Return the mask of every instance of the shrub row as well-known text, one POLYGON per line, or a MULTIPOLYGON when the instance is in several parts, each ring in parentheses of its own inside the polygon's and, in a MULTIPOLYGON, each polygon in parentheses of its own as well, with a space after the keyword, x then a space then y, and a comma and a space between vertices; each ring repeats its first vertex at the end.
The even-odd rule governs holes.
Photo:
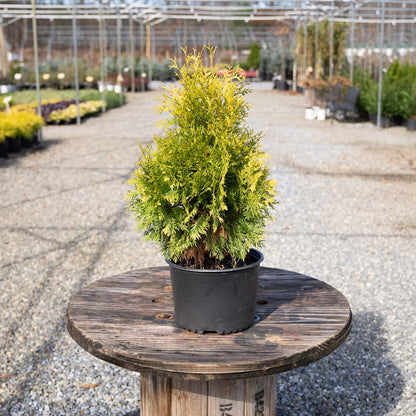
MULTIPOLYGON (((52 113, 56 111, 65 109, 71 105, 75 103, 75 100, 63 100, 59 101, 55 100, 50 101, 42 102, 41 107, 41 113, 46 123, 50 122, 50 117, 52 113)), ((27 111, 37 113, 37 103, 32 103, 28 104, 27 103, 23 104, 19 104, 12 107, 11 110, 13 112, 27 111)))
MULTIPOLYGON (((391 120, 396 124, 402 124, 407 120, 416 119, 416 66, 407 64, 402 65, 396 60, 383 75, 382 83, 381 104, 381 116, 387 120, 391 120)), ((346 94, 350 82, 348 79, 340 77, 334 77, 331 81, 322 78, 318 79, 308 80, 306 86, 309 88, 308 93, 315 105, 324 105, 329 101, 340 99, 346 94)), ((357 102, 357 108, 364 114, 368 114, 371 118, 378 113, 378 81, 375 80, 372 75, 358 67, 354 73, 354 86, 360 89, 360 93, 357 102)))
MULTIPOLYGON (((65 122, 67 123, 76 120, 77 116, 77 105, 73 103, 65 107, 65 108, 53 111, 49 115, 48 122, 53 122, 58 123, 65 122)), ((100 99, 99 101, 89 101, 80 103, 79 108, 81 118, 85 118, 84 117, 98 114, 102 109, 103 103, 100 99)))
MULTIPOLYGON (((399 122, 412 118, 416 118, 416 66, 407 64, 402 65, 396 60, 388 69, 384 75, 382 82, 381 105, 381 115, 394 121, 399 122)), ((378 103, 378 82, 373 79, 370 75, 359 69, 355 72, 354 77, 355 85, 360 89, 360 93, 357 104, 361 110, 368 112, 370 114, 376 114, 378 103)))
MULTIPOLYGON (((41 105, 41 114, 47 124, 58 124, 62 122, 68 123, 77 119, 77 108, 75 100, 61 100, 63 101, 51 102, 43 102, 41 105)), ((100 100, 96 101, 80 102, 80 117, 83 118, 89 116, 98 114, 102 109, 104 103, 100 100)), ((30 104, 19 104, 11 108, 11 112, 18 113, 22 111, 34 113, 37 113, 37 103, 32 103, 30 104)))
POLYGON ((0 112, 0 142, 4 142, 8 138, 20 137, 26 139, 31 140, 36 132, 37 132, 44 123, 43 118, 32 112, 22 111, 18 112, 9 113, 5 112, 0 112))
POLYGON ((7 157, 8 153, 15 151, 15 152, 19 151, 22 146, 28 147, 35 141, 37 132, 44 123, 43 118, 32 112, 24 111, 14 112, 10 113, 4 112, 0 112, 0 157, 7 157))
MULTIPOLYGON (((43 101, 41 107, 41 112, 43 117, 47 123, 67 123, 76 120, 77 116, 76 99, 69 100, 65 99, 53 99, 51 100, 43 101)), ((99 91, 93 90, 81 93, 82 99, 80 102, 80 117, 83 118, 89 116, 98 114, 102 110, 103 104, 102 99, 102 95, 99 91)), ((37 113, 37 103, 33 102, 27 103, 28 94, 22 95, 17 95, 12 99, 12 103, 17 101, 23 97, 23 102, 12 106, 11 111, 16 112, 26 111, 27 112, 37 113)), ((110 109, 117 107, 125 102, 125 96, 110 91, 105 94, 106 99, 105 108, 110 109)), ((66 96, 66 94, 61 95, 59 91, 57 96, 66 96)))
MULTIPOLYGON (((0 156, 7 157, 8 152, 13 151, 19 151, 21 142, 28 147, 35 138, 37 132, 45 123, 68 123, 77 119, 77 108, 75 102, 68 93, 56 92, 59 98, 55 99, 50 99, 51 95, 47 94, 49 100, 42 103, 42 117, 37 115, 37 105, 34 101, 35 97, 34 92, 29 93, 25 91, 25 94, 20 94, 12 95, 12 103, 14 102, 10 112, 0 111, 0 156), (32 101, 28 101, 31 97, 32 101)), ((93 90, 85 91, 80 94, 80 117, 82 118, 100 113, 103 106, 102 95, 99 91, 93 90)), ((109 91, 105 93, 107 109, 118 107, 125 102, 125 96, 109 91)), ((3 101, 0 96, 0 102, 3 103, 3 101)))
MULTIPOLYGON (((31 104, 36 102, 36 90, 25 90, 23 91, 18 91, 6 94, 0 95, 0 109, 4 110, 5 106, 2 99, 6 96, 11 96, 12 98, 10 105, 13 106, 21 104, 31 104)), ((75 90, 65 90, 43 89, 41 92, 41 96, 42 102, 54 103, 55 102, 76 100, 76 94, 75 90)), ((126 98, 124 94, 121 95, 113 91, 106 91, 105 94, 106 108, 111 109, 119 106, 125 103, 126 98)), ((102 93, 97 90, 91 90, 79 90, 79 98, 81 102, 86 101, 93 101, 102 100, 102 93)))

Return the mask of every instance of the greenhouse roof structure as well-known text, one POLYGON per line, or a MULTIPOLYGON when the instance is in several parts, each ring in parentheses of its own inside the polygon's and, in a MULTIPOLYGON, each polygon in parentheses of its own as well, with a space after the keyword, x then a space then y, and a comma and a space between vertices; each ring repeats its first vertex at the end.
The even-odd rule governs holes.
MULTIPOLYGON (((238 47, 243 46, 247 52, 248 42, 257 42, 254 30, 262 30, 261 42, 272 37, 274 43, 281 51, 281 56, 286 56, 286 50, 292 49, 294 72, 293 86, 296 87, 297 64, 301 65, 299 51, 293 54, 295 41, 303 29, 302 73, 307 74, 307 36, 308 26, 315 25, 315 39, 321 22, 329 21, 328 43, 329 47, 329 78, 332 79, 334 68, 334 22, 349 23, 349 60, 351 81, 355 60, 365 48, 365 56, 371 59, 377 53, 379 57, 379 68, 378 125, 380 125, 383 58, 388 59, 390 63, 400 55, 414 56, 416 40, 416 0, 258 0, 249 2, 237 0, 72 0, 5 0, 0 3, 0 62, 2 72, 6 72, 7 66, 3 31, 6 27, 21 29, 19 21, 32 19, 33 50, 34 64, 36 71, 36 85, 38 92, 38 112, 40 107, 37 21, 40 21, 39 38, 43 40, 43 47, 49 57, 52 43, 72 38, 73 58, 75 67, 78 59, 78 43, 89 44, 90 55, 94 55, 94 47, 97 36, 100 48, 100 62, 104 61, 108 43, 110 46, 110 55, 114 55, 114 45, 117 50, 117 79, 121 79, 122 67, 121 63, 122 45, 126 45, 124 56, 130 55, 133 92, 134 84, 135 38, 140 46, 140 56, 150 59, 155 55, 156 40, 165 47, 164 53, 168 58, 170 49, 175 48, 177 53, 184 46, 207 44, 205 40, 215 40, 212 44, 225 46, 229 53, 229 58, 238 62, 238 47), (140 31, 133 31, 134 22, 140 23, 140 31), (155 31, 160 28, 168 28, 167 34, 155 31), (63 25, 55 23, 62 20, 68 21, 63 25), (56 29, 58 40, 52 39, 56 29), (122 20, 128 20, 128 25, 122 25, 122 20), (107 30, 115 35, 107 37, 107 30), (72 19, 72 29, 67 25, 72 19)), ((23 34, 20 38, 20 61, 22 62, 27 30, 23 30, 23 34)), ((315 76, 317 73, 317 53, 314 57, 315 76)), ((267 43, 261 45, 267 50, 267 43)))
POLYGON ((289 0, 244 2, 239 0, 212 0, 208 1, 196 0, 180 1, 158 0, 86 0, 81 2, 69 0, 48 0, 39 1, 32 0, 32 4, 19 1, 5 1, 0 4, 0 15, 4 24, 17 19, 32 17, 32 5, 36 2, 36 18, 41 19, 70 19, 73 14, 73 5, 76 4, 76 14, 78 19, 98 19, 134 18, 142 21, 146 24, 154 25, 169 19, 185 19, 198 21, 209 20, 221 20, 253 22, 258 21, 283 21, 312 19, 313 20, 331 18, 335 21, 353 21, 367 23, 377 23, 382 20, 386 23, 416 23, 416 0, 410 0, 289 0))

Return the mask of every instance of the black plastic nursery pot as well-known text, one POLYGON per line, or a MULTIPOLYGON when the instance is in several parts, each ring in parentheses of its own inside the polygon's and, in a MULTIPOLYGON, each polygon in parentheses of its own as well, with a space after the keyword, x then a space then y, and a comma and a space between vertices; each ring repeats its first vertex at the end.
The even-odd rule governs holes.
POLYGON ((1 142, 0 143, 0 157, 5 158, 7 158, 8 154, 8 145, 6 140, 1 142))
MULTIPOLYGON (((380 127, 383 128, 387 128, 392 127, 394 123, 393 123, 391 119, 387 117, 381 116, 380 123, 380 127)), ((369 118, 371 122, 373 125, 377 126, 377 114, 369 114, 369 118)))
POLYGON ((16 153, 21 151, 22 147, 21 138, 19 137, 16 137, 12 138, 7 138, 8 148, 8 152, 11 153, 16 153))
POLYGON ((416 131, 416 119, 412 118, 407 120, 406 125, 407 130, 412 131, 416 131))
POLYGON ((21 143, 23 148, 30 148, 32 146, 33 142, 33 140, 31 139, 26 138, 22 137, 21 139, 21 143))
POLYGON ((172 285, 175 320, 178 325, 185 329, 195 332, 215 332, 222 334, 241 331, 251 326, 255 317, 259 266, 263 258, 262 252, 251 248, 248 255, 252 262, 245 266, 235 268, 214 270, 210 269, 196 269, 183 267, 168 261, 172 285))

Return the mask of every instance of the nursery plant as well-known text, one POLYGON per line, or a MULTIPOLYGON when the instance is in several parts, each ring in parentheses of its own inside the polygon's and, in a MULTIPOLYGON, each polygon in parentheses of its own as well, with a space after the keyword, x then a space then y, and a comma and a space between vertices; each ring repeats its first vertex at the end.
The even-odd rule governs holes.
POLYGON ((43 118, 37 115, 30 112, 22 111, 18 112, 9 114, 5 112, 0 112, 0 141, 4 141, 6 137, 7 138, 11 138, 22 137, 26 139, 30 139, 33 137, 37 130, 41 128, 44 124, 43 118))
POLYGON ((179 67, 175 58, 171 63, 179 78, 178 85, 164 87, 164 92, 155 111, 161 114, 168 113, 168 117, 160 122, 161 134, 154 138, 154 146, 141 147, 137 168, 130 181, 131 189, 127 196, 129 209, 133 212, 138 227, 146 237, 157 242, 164 256, 177 264, 198 269, 218 269, 241 266, 250 260, 248 254, 251 248, 262 246, 266 221, 271 219, 273 209, 277 204, 274 181, 269 178, 269 169, 266 162, 267 156, 261 145, 262 133, 253 130, 244 122, 250 109, 245 97, 250 91, 243 77, 238 74, 238 69, 224 71, 222 76, 215 75, 223 68, 214 63, 215 49, 207 45, 199 52, 185 53, 184 65, 179 67), (205 57, 209 65, 203 65, 205 57))
MULTIPOLYGON (((416 87, 416 66, 407 64, 402 65, 396 60, 388 69, 383 78, 381 100, 381 113, 382 117, 388 118, 399 124, 404 120, 409 119, 416 111, 416 101, 415 97, 416 87)), ((370 75, 359 69, 354 72, 355 85, 361 90, 358 100, 359 108, 371 114, 377 114, 378 106, 378 82, 373 79, 370 75)))
POLYGON ((0 111, 0 156, 7 157, 7 151, 19 151, 21 147, 22 142, 26 145, 31 144, 38 129, 40 129, 44 122, 43 118, 29 111, 12 112, 10 113, 0 111))
MULTIPOLYGON (((62 109, 55 110, 50 112, 49 116, 48 121, 55 122, 66 122, 75 121, 77 117, 77 108, 76 104, 71 104, 62 109)), ((81 102, 79 106, 80 117, 82 118, 93 115, 99 114, 102 108, 103 104, 102 100, 93 101, 81 102)))
MULTIPOLYGON (((21 104, 29 104, 36 109, 37 105, 36 100, 37 99, 35 90, 24 90, 10 93, 11 94, 4 94, 0 95, 0 109, 4 109, 3 98, 7 95, 13 96, 10 105, 13 106, 21 104)), ((65 100, 75 100, 76 96, 76 90, 71 90, 42 89, 41 92, 42 103, 51 103, 65 100)), ((80 101, 96 101, 102 99, 102 93, 97 90, 79 90, 79 97, 80 101)), ((120 106, 120 94, 112 91, 106 91, 105 96, 106 106, 107 110, 120 106)), ((123 104, 126 100, 126 96, 122 93, 122 98, 123 104)))

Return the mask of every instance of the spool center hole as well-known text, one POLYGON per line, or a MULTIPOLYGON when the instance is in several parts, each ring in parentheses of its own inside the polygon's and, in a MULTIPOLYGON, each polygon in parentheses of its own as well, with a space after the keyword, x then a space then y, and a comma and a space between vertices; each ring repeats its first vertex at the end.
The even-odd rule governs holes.
POLYGON ((158 313, 155 317, 160 320, 172 320, 174 316, 173 314, 167 313, 158 313))
POLYGON ((168 299, 164 298, 154 298, 153 300, 152 298, 152 303, 167 303, 168 301, 168 299))

